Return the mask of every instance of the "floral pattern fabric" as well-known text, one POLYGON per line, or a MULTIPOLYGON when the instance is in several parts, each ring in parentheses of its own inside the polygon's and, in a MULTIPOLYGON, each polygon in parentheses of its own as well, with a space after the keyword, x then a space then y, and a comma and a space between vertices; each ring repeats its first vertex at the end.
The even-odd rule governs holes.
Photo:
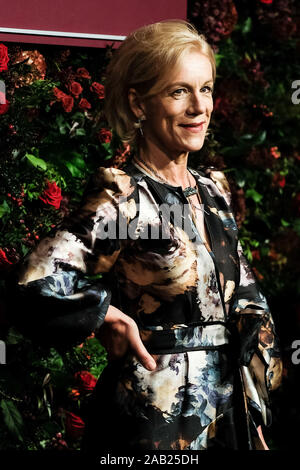
POLYGON ((109 304, 116 306, 136 321, 144 344, 157 361, 157 369, 150 373, 129 353, 121 360, 110 362, 98 381, 84 446, 90 448, 121 446, 138 449, 208 449, 214 447, 237 448, 260 448, 256 426, 262 422, 269 425, 270 415, 269 392, 280 385, 281 363, 274 323, 266 300, 243 254, 230 202, 229 186, 223 173, 212 168, 189 170, 196 179, 204 210, 204 221, 210 237, 211 249, 203 242, 188 209, 189 205, 181 188, 158 182, 130 162, 122 170, 100 168, 88 187, 81 207, 54 232, 44 239, 26 259, 19 273, 15 298, 17 302, 34 304, 31 322, 23 323, 21 316, 16 314, 16 323, 32 334, 44 332, 44 338, 51 343, 78 342, 101 327, 109 304), (92 280, 91 275, 103 274, 101 279, 92 280))

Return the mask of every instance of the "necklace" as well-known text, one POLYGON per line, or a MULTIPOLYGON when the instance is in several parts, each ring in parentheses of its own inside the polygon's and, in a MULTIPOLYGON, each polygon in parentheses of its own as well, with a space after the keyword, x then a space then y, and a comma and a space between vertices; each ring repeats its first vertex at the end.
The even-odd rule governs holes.
MULTIPOLYGON (((160 181, 169 185, 170 183, 164 178, 160 175, 149 165, 141 158, 139 156, 139 159, 134 158, 137 164, 141 163, 153 174, 157 177, 160 181)), ((201 200, 198 189, 197 185, 193 187, 189 186, 182 190, 185 197, 188 198, 193 195, 197 194, 199 200, 201 200)), ((209 214, 204 208, 193 203, 192 200, 188 200, 191 206, 195 207, 194 208, 202 211, 209 215, 209 214)))
MULTIPOLYGON (((137 162, 139 161, 152 173, 161 181, 167 184, 171 184, 168 181, 161 176, 141 158, 139 156, 139 160, 137 162)), ((197 187, 196 186, 194 187, 189 186, 184 189, 183 188, 183 193, 187 198, 193 195, 198 193, 197 187)))
MULTIPOLYGON (((198 186, 197 183, 195 187, 188 187, 183 190, 184 193, 187 198, 193 194, 197 194, 198 199, 201 204, 201 198, 199 192, 198 186), (191 189, 196 191, 191 194, 190 192, 188 195, 187 194, 186 196, 185 191, 189 191, 191 189)), ((197 205, 191 200, 193 199, 188 199, 188 201, 192 207, 198 210, 205 212, 208 216, 209 214, 204 208, 204 204, 202 204, 202 206, 197 205)))

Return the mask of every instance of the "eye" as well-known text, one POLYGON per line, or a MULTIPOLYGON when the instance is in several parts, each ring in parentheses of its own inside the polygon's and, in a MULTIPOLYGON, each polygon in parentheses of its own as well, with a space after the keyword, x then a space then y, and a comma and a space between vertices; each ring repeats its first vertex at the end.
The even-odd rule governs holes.
POLYGON ((206 89, 208 92, 209 93, 213 93, 213 88, 209 86, 206 86, 202 88, 202 90, 206 89))
POLYGON ((186 88, 179 88, 175 90, 171 93, 172 96, 176 98, 180 98, 184 96, 188 91, 186 88))

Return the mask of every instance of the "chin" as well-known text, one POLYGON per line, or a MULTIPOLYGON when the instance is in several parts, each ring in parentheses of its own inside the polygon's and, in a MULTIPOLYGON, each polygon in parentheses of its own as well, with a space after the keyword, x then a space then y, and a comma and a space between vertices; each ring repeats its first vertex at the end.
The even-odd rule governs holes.
POLYGON ((203 139, 200 143, 199 141, 197 142, 191 143, 185 146, 184 151, 187 152, 194 152, 198 151, 203 147, 204 141, 203 139))

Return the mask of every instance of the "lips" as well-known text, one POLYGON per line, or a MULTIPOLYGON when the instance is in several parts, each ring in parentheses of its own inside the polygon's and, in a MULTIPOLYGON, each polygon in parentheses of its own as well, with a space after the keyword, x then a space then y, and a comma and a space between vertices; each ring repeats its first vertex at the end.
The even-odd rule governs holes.
POLYGON ((179 126, 184 128, 185 129, 195 133, 201 131, 203 128, 205 123, 204 121, 199 123, 194 123, 180 124, 179 126))

